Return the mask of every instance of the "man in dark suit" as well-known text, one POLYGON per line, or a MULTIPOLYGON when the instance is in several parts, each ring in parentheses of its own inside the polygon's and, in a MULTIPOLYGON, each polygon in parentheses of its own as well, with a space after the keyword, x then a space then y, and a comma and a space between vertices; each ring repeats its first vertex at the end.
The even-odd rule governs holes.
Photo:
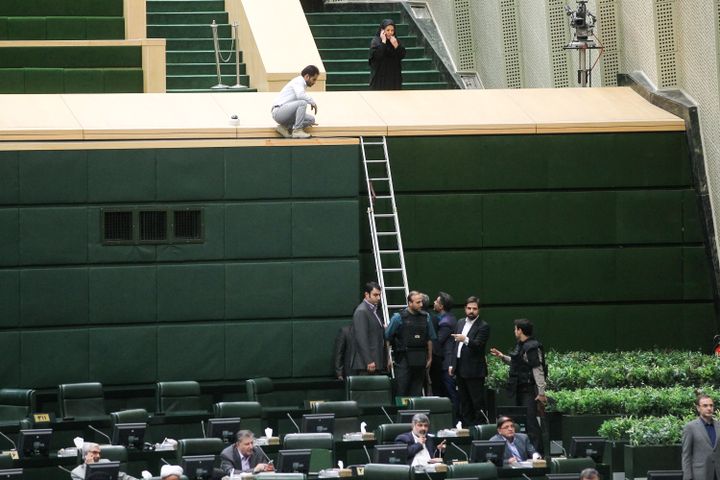
POLYGON ((363 300, 354 311, 352 323, 352 370, 354 375, 361 375, 376 374, 385 370, 384 329, 384 323, 379 306, 381 298, 380 286, 375 282, 370 282, 365 285, 363 300))
POLYGON ((428 436, 429 426, 429 418, 424 414, 415 414, 412 419, 412 431, 398 435, 395 440, 396 443, 402 443, 408 445, 407 462, 410 466, 421 465, 426 465, 432 463, 443 463, 442 454, 445 448, 445 440, 436 445, 435 437, 428 436))
POLYGON ((720 479, 720 449, 718 449, 718 439, 720 439, 720 425, 713 417, 714 405, 712 398, 702 393, 696 399, 695 404, 699 417, 685 425, 682 436, 682 460, 683 480, 715 480, 720 479))
POLYGON ((466 300, 465 312, 467 316, 458 322, 456 333, 451 335, 456 343, 452 357, 452 364, 449 369, 449 374, 454 375, 457 383, 460 403, 460 418, 465 426, 475 425, 482 422, 486 417, 482 412, 485 407, 485 379, 487 375, 486 345, 490 335, 490 327, 486 322, 479 318, 479 308, 480 302, 478 297, 472 296, 466 300))
POLYGON ((510 417, 504 416, 500 416, 497 422, 497 434, 489 439, 492 441, 505 441, 506 445, 504 455, 504 463, 509 464, 526 461, 532 459, 539 459, 540 455, 536 452, 532 443, 527 435, 515 432, 515 427, 514 422, 510 417))
POLYGON ((230 476, 233 472, 238 473, 246 473, 250 472, 255 473, 267 471, 274 471, 273 463, 265 463, 267 458, 260 448, 254 445, 254 434, 248 430, 240 430, 236 436, 236 443, 225 448, 221 453, 221 469, 225 475, 230 476))

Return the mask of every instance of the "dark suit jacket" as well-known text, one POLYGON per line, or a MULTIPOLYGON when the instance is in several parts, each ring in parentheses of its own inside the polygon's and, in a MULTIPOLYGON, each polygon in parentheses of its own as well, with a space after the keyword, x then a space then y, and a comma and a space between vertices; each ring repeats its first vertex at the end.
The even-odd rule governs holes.
POLYGON ((251 472, 258 463, 265 463, 266 458, 256 446, 249 460, 250 470, 242 470, 242 463, 241 456, 235 445, 237 444, 232 444, 221 451, 221 468, 225 475, 229 475, 233 469, 237 472, 243 471, 244 472, 251 472))
MULTIPOLYGON (((451 313, 446 313, 440 318, 433 319, 437 334, 437 340, 433 341, 433 356, 440 358, 442 363, 441 367, 445 372, 452 364, 452 355, 455 351, 456 343, 450 335, 455 332, 457 321, 451 313)), ((434 358, 433 362, 437 361, 434 358)))
POLYGON ((682 458, 683 480, 713 480, 713 478, 720 478, 720 449, 718 446, 720 443, 720 425, 717 421, 713 421, 716 434, 716 443, 713 447, 710 442, 710 439, 702 420, 698 418, 686 424, 683 430, 682 441, 682 458))
MULTIPOLYGON (((534 447, 528 436, 524 434, 516 432, 512 443, 517 449, 519 454, 522 458, 518 460, 524 461, 531 459, 535 451, 534 447)), ((511 450, 506 446, 504 456, 504 463, 508 463, 508 460, 513 456, 511 450)), ((488 440, 493 441, 507 441, 504 437, 498 434, 496 434, 488 440)))
MULTIPOLYGON (((370 306, 367 302, 363 301, 358 306, 353 314, 352 329, 352 340, 353 352, 352 369, 357 370, 366 370, 369 363, 375 362, 378 370, 385 370, 384 341, 384 326, 381 324, 373 313, 370 306)), ((379 308, 377 312, 379 318, 382 320, 382 314, 379 308)))
MULTIPOLYGON (((412 432, 409 432, 398 435, 395 440, 395 443, 402 443, 408 445, 408 452, 407 463, 411 464, 416 454, 422 450, 423 446, 422 444, 415 442, 412 432)), ((435 438, 431 437, 427 437, 425 445, 429 453, 431 458, 441 457, 442 452, 436 451, 436 445, 435 438)))
MULTIPOLYGON (((457 354, 458 342, 456 342, 452 351, 451 358, 454 373, 464 378, 478 378, 487 376, 486 345, 490 335, 490 327, 483 319, 477 318, 467 334, 469 344, 463 346, 461 353, 462 359, 462 371, 458 371, 457 366, 457 354)), ((458 322, 455 333, 461 334, 465 325, 466 317, 458 322)))
POLYGON ((353 352, 352 344, 353 342, 351 334, 352 330, 350 325, 343 327, 339 330, 335 340, 334 363, 334 368, 336 377, 341 376, 345 378, 353 373, 351 371, 352 367, 351 365, 353 352))

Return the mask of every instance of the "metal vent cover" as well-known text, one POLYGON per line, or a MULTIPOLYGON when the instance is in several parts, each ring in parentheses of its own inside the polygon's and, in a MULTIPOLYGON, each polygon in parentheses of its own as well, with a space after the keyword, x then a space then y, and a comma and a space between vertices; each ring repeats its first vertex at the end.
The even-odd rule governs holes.
POLYGON ((475 70, 475 56, 474 43, 472 32, 470 5, 470 0, 455 0, 454 2, 456 35, 459 58, 459 70, 466 71, 470 71, 475 70))
POLYGON ((505 70, 506 84, 507 88, 522 88, 519 44, 518 25, 518 12, 516 0, 500 0, 500 12, 502 31, 503 48, 505 64, 505 70))
POLYGON ((548 0, 548 9, 547 7, 551 54, 553 87, 560 88, 570 86, 569 80, 570 76, 570 68, 568 58, 569 52, 563 48, 568 43, 570 36, 570 30, 567 16, 564 10, 566 3, 564 0, 548 0))
POLYGON ((617 76, 619 69, 619 55, 618 46, 619 44, 617 22, 618 12, 618 0, 598 0, 598 27, 597 31, 600 42, 604 48, 603 56, 601 60, 602 72, 602 86, 617 86, 617 76))
POLYGON ((125 243, 133 241, 133 215, 132 211, 103 211, 103 236, 102 241, 105 243, 125 243))
POLYGON ((659 76, 659 88, 673 87, 677 86, 677 71, 676 66, 677 42, 675 28, 676 7, 675 0, 655 0, 654 7, 655 24, 657 29, 656 42, 657 61, 659 76))

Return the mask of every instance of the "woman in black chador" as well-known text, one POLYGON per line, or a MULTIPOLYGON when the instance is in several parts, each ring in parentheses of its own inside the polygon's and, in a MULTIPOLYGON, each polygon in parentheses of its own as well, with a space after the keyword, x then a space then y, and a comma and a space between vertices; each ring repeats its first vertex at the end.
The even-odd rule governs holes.
POLYGON ((385 18, 371 42, 369 57, 369 63, 371 68, 370 79, 370 88, 373 90, 398 90, 402 88, 402 78, 401 61, 405 57, 406 53, 405 47, 400 44, 395 34, 395 24, 393 20, 385 18))

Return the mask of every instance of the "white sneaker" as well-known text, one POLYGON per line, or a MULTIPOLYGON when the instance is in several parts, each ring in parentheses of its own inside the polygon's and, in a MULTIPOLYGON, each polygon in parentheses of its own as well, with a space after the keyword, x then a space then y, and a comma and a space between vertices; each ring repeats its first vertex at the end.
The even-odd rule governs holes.
POLYGON ((279 134, 285 138, 291 138, 291 134, 289 130, 285 127, 282 125, 277 125, 276 130, 279 134))
POLYGON ((300 139, 304 139, 309 138, 312 136, 303 130, 305 129, 294 129, 292 133, 292 138, 300 139))

